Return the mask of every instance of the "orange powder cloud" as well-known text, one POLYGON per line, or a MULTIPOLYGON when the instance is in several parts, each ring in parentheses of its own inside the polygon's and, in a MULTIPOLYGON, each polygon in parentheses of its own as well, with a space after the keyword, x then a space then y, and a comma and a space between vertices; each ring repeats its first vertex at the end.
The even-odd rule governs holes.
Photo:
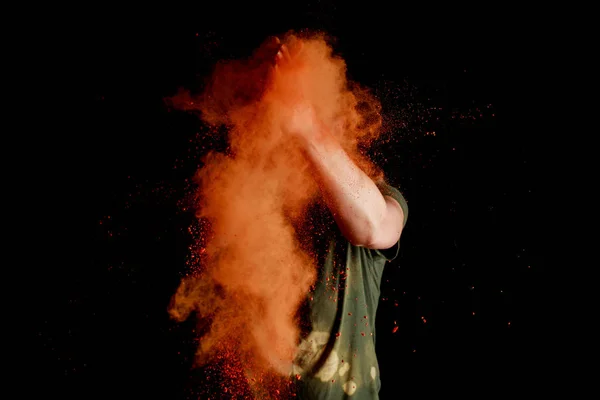
POLYGON ((288 105, 301 97, 311 103, 322 123, 329 127, 353 160, 372 178, 381 177, 381 171, 360 151, 379 137, 381 125, 380 104, 367 90, 347 80, 345 60, 334 55, 323 34, 302 34, 288 33, 282 39, 294 56, 292 63, 283 73, 274 75, 271 69, 277 47, 267 40, 250 59, 217 63, 203 93, 195 99, 185 91, 170 99, 173 105, 182 109, 199 111, 202 119, 208 124, 227 127, 229 148, 226 153, 210 152, 204 160, 203 166, 197 173, 198 192, 197 217, 207 221, 210 227, 205 233, 201 271, 184 278, 174 296, 168 312, 175 319, 182 322, 195 312, 201 321, 210 321, 210 330, 201 338, 197 354, 199 363, 211 362, 219 355, 229 355, 230 366, 249 380, 270 376, 289 376, 298 341, 299 330, 296 318, 297 310, 315 279, 317 266, 311 255, 303 250, 297 240, 296 223, 304 217, 307 207, 319 198, 318 188, 311 174, 306 160, 295 143, 279 129, 288 105))

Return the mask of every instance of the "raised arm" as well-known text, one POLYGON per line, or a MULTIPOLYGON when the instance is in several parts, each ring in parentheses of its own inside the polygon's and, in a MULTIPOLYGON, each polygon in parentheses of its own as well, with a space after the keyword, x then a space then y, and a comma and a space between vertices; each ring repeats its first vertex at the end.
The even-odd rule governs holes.
MULTIPOLYGON (((330 128, 322 124, 317 118, 311 105, 300 99, 289 107, 289 114, 284 123, 282 129, 297 140, 312 168, 326 203, 342 233, 351 244, 374 249, 386 249, 391 247, 399 240, 403 226, 404 217, 402 209, 396 200, 391 197, 382 195, 375 183, 354 163, 331 133, 330 128)), ((285 67, 290 57, 287 47, 283 46, 277 55, 277 68, 285 67)))

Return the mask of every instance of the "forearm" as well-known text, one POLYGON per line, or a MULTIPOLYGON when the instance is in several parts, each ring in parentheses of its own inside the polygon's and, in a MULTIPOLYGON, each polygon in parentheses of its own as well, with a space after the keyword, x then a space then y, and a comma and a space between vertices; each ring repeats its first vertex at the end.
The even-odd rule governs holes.
MULTIPOLYGON (((301 76, 302 65, 294 65, 294 58, 283 44, 277 55, 273 74, 276 83, 281 81, 289 84, 276 86, 278 95, 274 97, 281 117, 281 128, 283 133, 298 141, 308 160, 323 197, 343 235, 353 244, 374 249, 384 249, 392 247, 399 239, 403 226, 404 215, 401 206, 394 198, 382 195, 378 187, 352 160, 319 119, 311 101, 302 84, 290 86, 289 82, 297 82, 301 76)), ((301 46, 295 52, 296 56, 301 53, 301 46)))
POLYGON ((320 126, 318 134, 302 142, 301 146, 309 162, 324 199, 342 233, 352 244, 367 247, 376 247, 376 233, 381 230, 386 214, 387 202, 376 185, 351 159, 336 139, 332 137, 326 128, 320 126))

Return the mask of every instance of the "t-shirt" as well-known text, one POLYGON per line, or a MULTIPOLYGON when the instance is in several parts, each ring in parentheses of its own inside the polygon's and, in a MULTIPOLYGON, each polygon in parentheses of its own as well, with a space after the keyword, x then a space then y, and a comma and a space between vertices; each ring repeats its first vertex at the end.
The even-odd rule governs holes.
MULTIPOLYGON (((322 232, 317 232, 322 226, 318 221, 310 221, 317 231, 312 233, 317 240, 312 244, 325 250, 318 255, 320 262, 317 279, 308 295, 304 309, 304 330, 293 369, 298 399, 336 400, 341 399, 377 399, 381 384, 378 364, 375 351, 375 319, 380 293, 380 285, 385 263, 397 257, 399 250, 399 242, 385 252, 352 245, 342 236, 330 215, 324 223, 332 228, 322 232)), ((407 204, 400 191, 382 182, 378 186, 382 194, 396 199, 404 211, 404 224, 408 215, 407 204)))

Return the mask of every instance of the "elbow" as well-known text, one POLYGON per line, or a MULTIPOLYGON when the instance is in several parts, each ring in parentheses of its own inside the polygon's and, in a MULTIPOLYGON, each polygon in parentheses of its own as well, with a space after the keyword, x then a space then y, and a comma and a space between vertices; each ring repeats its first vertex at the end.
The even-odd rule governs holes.
POLYGON ((343 234, 352 245, 374 249, 385 249, 390 248, 396 244, 400 238, 403 228, 404 214, 398 202, 391 198, 387 203, 385 210, 382 214, 375 214, 365 215, 361 218, 357 218, 345 224, 339 224, 345 227, 343 234))
POLYGON ((383 220, 380 224, 368 224, 360 237, 356 241, 356 245, 372 249, 376 249, 378 250, 391 248, 399 241, 402 231, 402 226, 398 224, 385 224, 383 220))
POLYGON ((377 243, 377 224, 373 221, 366 221, 358 228, 353 230, 346 236, 348 240, 352 245, 362 247, 370 248, 377 243))
POLYGON ((372 249, 378 250, 391 248, 399 241, 403 229, 404 221, 404 212, 398 202, 394 199, 386 197, 387 206, 384 215, 379 219, 367 225, 368 229, 365 233, 365 237, 363 246, 372 249))

